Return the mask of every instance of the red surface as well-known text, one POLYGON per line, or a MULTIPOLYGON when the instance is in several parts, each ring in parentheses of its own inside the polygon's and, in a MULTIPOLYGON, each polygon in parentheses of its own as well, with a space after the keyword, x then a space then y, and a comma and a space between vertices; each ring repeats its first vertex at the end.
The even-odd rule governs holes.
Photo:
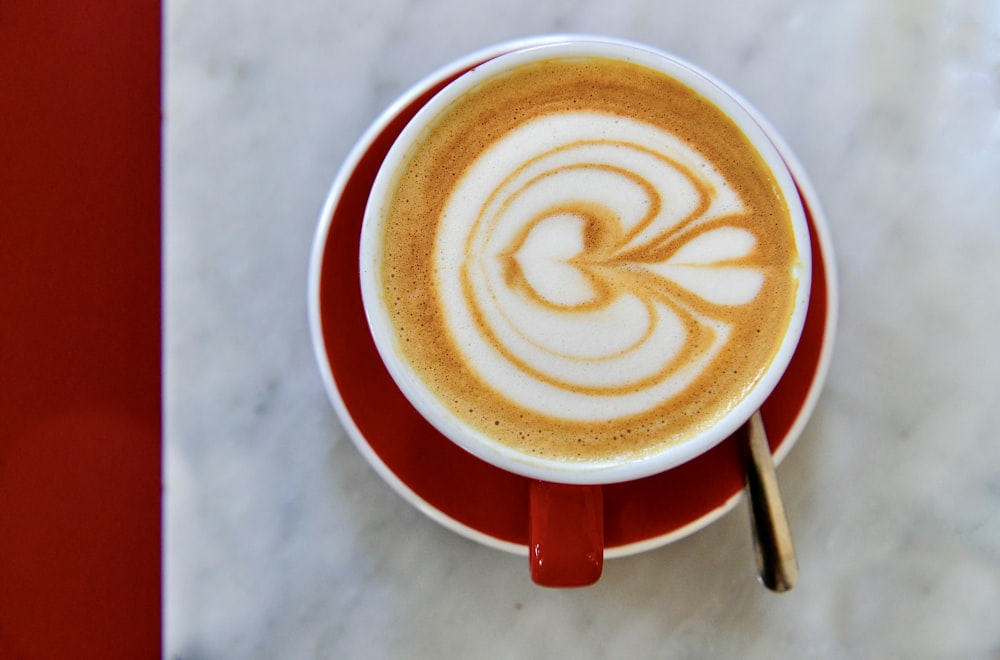
MULTIPOLYGON (((500 470, 478 459, 444 438, 415 411, 392 381, 380 359, 369 332, 362 307, 357 261, 361 222, 369 188, 388 149, 406 122, 433 93, 433 88, 398 113, 374 139, 351 174, 333 212, 321 264, 319 302, 323 338, 330 369, 345 407, 369 446, 394 475, 432 507, 465 526, 504 541, 528 546, 529 540, 529 479, 500 470)), ((743 488, 740 451, 736 438, 727 439, 711 450, 678 467, 644 479, 603 486, 605 548, 628 545, 674 532, 721 507, 743 488)), ((786 373, 761 410, 772 449, 777 449, 786 439, 807 398, 820 361, 829 309, 824 256, 813 230, 813 288, 802 338, 786 373)), ((807 207, 810 228, 814 223, 807 207)))
POLYGON ((160 501, 161 396, 160 177, 160 6, 158 2, 4 0, 0 5, 0 319, 0 658, 155 658, 161 654, 160 501))

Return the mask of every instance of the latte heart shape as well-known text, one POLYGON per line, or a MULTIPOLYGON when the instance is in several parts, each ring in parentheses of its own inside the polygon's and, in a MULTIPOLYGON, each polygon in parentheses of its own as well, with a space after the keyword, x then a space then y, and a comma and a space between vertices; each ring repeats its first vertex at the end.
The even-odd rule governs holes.
POLYGON ((584 253, 584 219, 570 214, 557 214, 543 219, 533 226, 515 253, 514 258, 521 270, 526 281, 536 294, 553 305, 565 307, 579 306, 595 300, 598 295, 590 280, 572 261, 584 253))
POLYGON ((575 111, 535 119, 509 131, 462 172, 461 193, 448 196, 435 237, 433 259, 446 328, 464 362, 509 405, 553 418, 585 424, 623 419, 668 406, 701 377, 751 313, 737 308, 756 304, 767 276, 768 245, 762 243, 749 206, 717 169, 687 143, 660 126, 601 112, 575 111))

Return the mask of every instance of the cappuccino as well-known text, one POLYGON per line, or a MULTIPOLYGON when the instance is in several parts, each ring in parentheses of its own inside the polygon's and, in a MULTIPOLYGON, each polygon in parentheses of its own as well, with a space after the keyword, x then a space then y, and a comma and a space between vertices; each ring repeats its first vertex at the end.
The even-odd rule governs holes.
POLYGON ((683 442, 714 426, 752 390, 776 356, 796 307, 801 264, 787 203, 767 163, 732 119, 696 91, 658 70, 620 59, 590 56, 534 60, 486 79, 454 100, 412 141, 377 208, 379 247, 374 268, 396 350, 431 396, 463 425, 521 453, 560 462, 626 462, 683 442))

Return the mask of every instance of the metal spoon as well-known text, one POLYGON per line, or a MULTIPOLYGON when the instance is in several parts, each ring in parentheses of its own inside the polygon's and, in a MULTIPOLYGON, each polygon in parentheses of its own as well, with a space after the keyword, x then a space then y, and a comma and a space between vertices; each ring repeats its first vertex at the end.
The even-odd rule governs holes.
POLYGON ((772 457, 761 416, 759 411, 740 429, 739 433, 745 452, 745 486, 748 499, 756 559, 761 580, 766 587, 776 592, 786 592, 795 585, 798 575, 798 568, 792 540, 779 490, 772 457))

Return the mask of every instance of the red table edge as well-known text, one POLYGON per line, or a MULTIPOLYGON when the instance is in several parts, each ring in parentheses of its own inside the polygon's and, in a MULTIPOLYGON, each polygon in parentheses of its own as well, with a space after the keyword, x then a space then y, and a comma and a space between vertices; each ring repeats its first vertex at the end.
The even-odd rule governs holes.
POLYGON ((0 205, 0 420, 0 658, 152 658, 162 654, 162 574, 161 453, 162 444, 161 129, 162 9, 159 2, 122 3, 111 0, 33 2, 12 0, 0 10, 0 205))

